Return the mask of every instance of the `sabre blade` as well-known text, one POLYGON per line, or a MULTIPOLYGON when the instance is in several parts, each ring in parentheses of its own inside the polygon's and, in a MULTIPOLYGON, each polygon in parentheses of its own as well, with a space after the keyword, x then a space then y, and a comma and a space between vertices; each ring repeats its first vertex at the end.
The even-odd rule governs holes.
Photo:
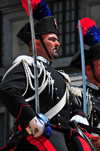
POLYGON ((37 57, 36 53, 35 38, 34 23, 33 16, 32 15, 32 11, 31 4, 30 0, 27 0, 28 2, 29 15, 31 30, 32 43, 33 53, 33 57, 34 63, 33 61, 34 67, 34 76, 35 90, 35 109, 36 113, 40 113, 39 97, 38 92, 38 84, 37 69, 37 57))
POLYGON ((79 31, 80 44, 81 50, 81 56, 82 66, 82 70, 83 84, 83 109, 86 115, 87 115, 87 111, 86 102, 86 84, 85 71, 85 59, 84 52, 83 39, 81 26, 80 22, 78 19, 79 31))

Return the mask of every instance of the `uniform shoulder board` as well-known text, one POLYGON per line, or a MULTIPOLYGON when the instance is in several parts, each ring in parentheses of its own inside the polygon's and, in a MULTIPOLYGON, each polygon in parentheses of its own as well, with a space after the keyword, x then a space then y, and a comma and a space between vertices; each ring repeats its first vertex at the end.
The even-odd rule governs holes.
POLYGON ((58 74, 59 73, 70 83, 71 82, 70 79, 69 75, 67 74, 62 70, 58 70, 58 74))
POLYGON ((18 56, 13 62, 13 64, 19 63, 23 61, 24 61, 29 65, 31 66, 33 62, 33 58, 31 56, 21 55, 22 56, 18 56))
MULTIPOLYGON (((25 66, 25 64, 28 66, 32 66, 33 65, 34 67, 34 61, 32 57, 30 56, 22 55, 18 57, 17 57, 13 62, 12 66, 7 70, 3 77, 2 81, 3 81, 6 75, 13 69, 22 62, 25 66)), ((40 68, 40 64, 38 60, 37 63, 37 68, 40 68)))
POLYGON ((82 97, 83 91, 83 89, 78 87, 71 86, 71 93, 78 97, 82 97))
MULTIPOLYGON (((13 64, 18 64, 23 61, 25 62, 30 66, 34 65, 34 64, 33 60, 34 62, 33 57, 24 55, 22 55, 18 57, 14 60, 13 64)), ((37 68, 41 67, 40 66, 40 64, 38 60, 37 62, 37 68)))

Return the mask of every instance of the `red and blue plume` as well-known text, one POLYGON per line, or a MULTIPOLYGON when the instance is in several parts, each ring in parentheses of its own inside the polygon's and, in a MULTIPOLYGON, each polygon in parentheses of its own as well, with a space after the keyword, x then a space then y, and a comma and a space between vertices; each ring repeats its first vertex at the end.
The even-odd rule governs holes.
MULTIPOLYGON (((31 0, 31 5, 33 13, 33 18, 37 20, 43 19, 42 18, 47 16, 51 16, 51 13, 46 2, 43 0, 31 0)), ((25 9, 27 13, 27 15, 29 15, 28 4, 27 0, 22 0, 22 4, 25 9)))
MULTIPOLYGON (((99 42, 100 42, 100 29, 98 28, 97 27, 95 23, 96 22, 91 19, 87 17, 84 18, 83 17, 80 21, 81 26, 82 30, 84 44, 89 45, 87 46, 91 46, 99 42)), ((80 28, 78 26, 77 24, 77 28, 80 28)))
POLYGON ((37 4, 36 10, 35 8, 33 11, 33 18, 39 20, 44 17, 49 16, 51 16, 51 13, 48 7, 48 6, 44 0, 41 0, 41 2, 37 4))

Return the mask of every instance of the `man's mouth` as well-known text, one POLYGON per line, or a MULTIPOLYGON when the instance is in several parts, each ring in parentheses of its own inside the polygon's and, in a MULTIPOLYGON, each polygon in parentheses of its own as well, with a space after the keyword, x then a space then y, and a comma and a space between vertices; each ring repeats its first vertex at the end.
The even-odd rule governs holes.
POLYGON ((57 49, 54 49, 54 53, 57 53, 57 49))
POLYGON ((54 48, 54 52, 57 53, 58 49, 56 48, 58 47, 54 48))

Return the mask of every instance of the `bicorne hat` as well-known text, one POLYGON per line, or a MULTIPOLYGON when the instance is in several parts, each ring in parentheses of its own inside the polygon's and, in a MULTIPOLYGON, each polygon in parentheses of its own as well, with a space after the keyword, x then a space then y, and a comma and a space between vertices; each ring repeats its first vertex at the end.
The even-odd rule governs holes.
MULTIPOLYGON (((88 51, 87 49, 84 49, 85 60, 85 64, 87 64, 87 63, 97 59, 100 58, 100 29, 98 28, 97 27, 94 21, 93 20, 86 17, 80 20, 82 31, 83 38, 84 44, 85 46, 89 46, 89 47, 88 51)), ((71 66, 81 69, 81 51, 78 51, 73 57, 70 64, 71 66)))
MULTIPOLYGON (((57 36, 58 26, 57 28, 56 18, 55 20, 53 16, 51 16, 51 14, 50 10, 49 10, 47 5, 45 1, 44 3, 44 0, 41 0, 41 1, 34 0, 32 3, 32 0, 31 2, 33 6, 33 17, 34 19, 38 20, 34 27, 35 31, 35 35, 37 35, 35 36, 49 33, 55 33, 57 36), (33 5, 33 3, 34 1, 35 4, 33 5), (37 5, 35 2, 36 1, 37 3, 37 5), (38 2, 38 1, 39 1, 39 4, 38 2)), ((26 23, 21 29, 18 33, 17 36, 19 38, 28 45, 29 45, 29 43, 31 40, 31 34, 30 23, 26 23)), ((25 8, 27 12, 27 14, 29 14, 28 9, 25 4, 25 2, 22 3, 25 8)))

